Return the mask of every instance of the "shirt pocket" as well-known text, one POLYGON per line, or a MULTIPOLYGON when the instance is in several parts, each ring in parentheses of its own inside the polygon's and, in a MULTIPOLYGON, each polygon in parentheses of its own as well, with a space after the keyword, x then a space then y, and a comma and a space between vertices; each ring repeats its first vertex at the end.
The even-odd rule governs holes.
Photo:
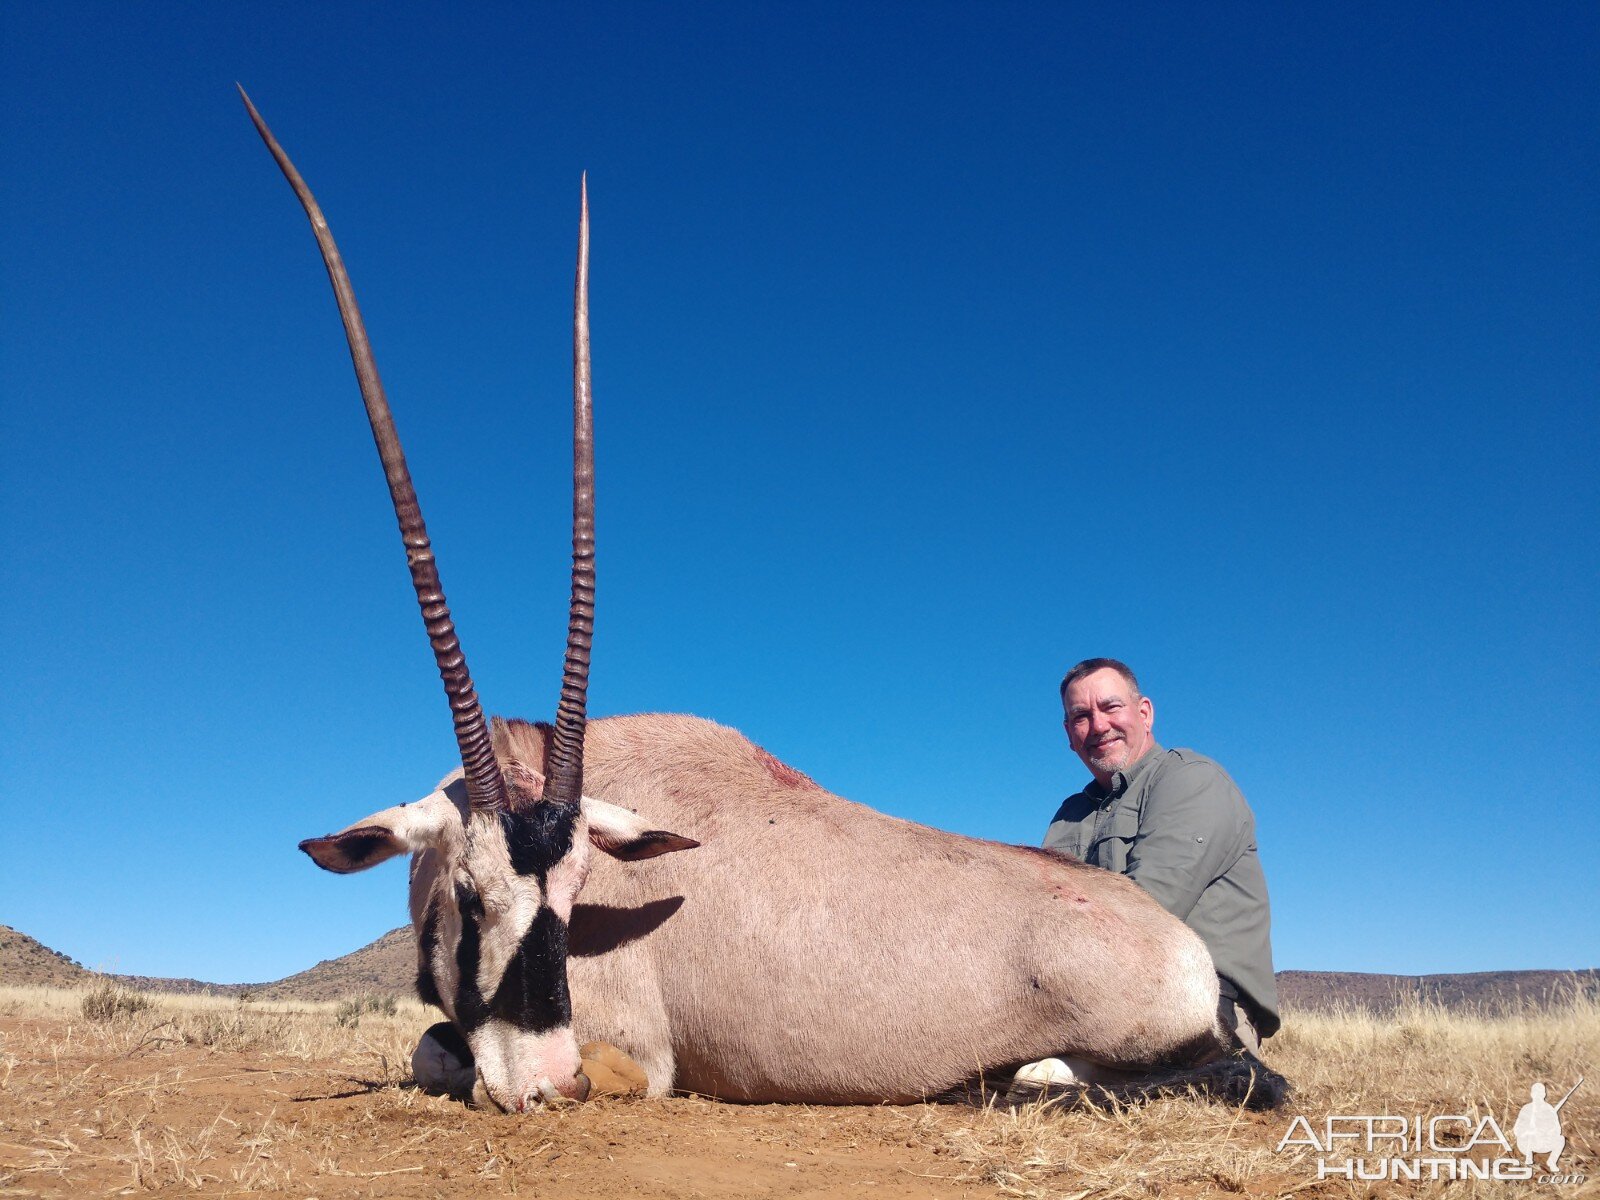
POLYGON ((1096 865, 1118 873, 1126 873, 1129 850, 1139 831, 1139 811, 1130 805, 1118 805, 1095 834, 1085 856, 1086 860, 1096 865))

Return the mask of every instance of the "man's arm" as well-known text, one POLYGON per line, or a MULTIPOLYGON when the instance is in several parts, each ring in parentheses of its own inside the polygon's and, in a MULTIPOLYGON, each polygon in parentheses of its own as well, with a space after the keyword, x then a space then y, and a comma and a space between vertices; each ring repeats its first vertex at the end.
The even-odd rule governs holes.
POLYGON ((1240 792, 1222 770, 1208 761, 1189 761, 1167 771, 1145 799, 1137 836, 1129 847, 1126 874, 1157 899, 1171 914, 1186 920, 1204 888, 1230 868, 1250 840, 1254 822, 1240 792))

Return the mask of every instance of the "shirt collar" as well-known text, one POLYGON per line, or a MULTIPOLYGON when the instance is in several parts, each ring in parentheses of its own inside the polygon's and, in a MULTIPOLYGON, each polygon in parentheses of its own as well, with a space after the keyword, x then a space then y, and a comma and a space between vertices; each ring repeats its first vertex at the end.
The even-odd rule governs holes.
POLYGON ((1149 769, 1158 755, 1164 753, 1163 747, 1152 740, 1150 747, 1128 769, 1114 773, 1109 787, 1101 785, 1098 780, 1091 780, 1086 791, 1098 801, 1102 801, 1108 798, 1120 798, 1139 777, 1149 769))

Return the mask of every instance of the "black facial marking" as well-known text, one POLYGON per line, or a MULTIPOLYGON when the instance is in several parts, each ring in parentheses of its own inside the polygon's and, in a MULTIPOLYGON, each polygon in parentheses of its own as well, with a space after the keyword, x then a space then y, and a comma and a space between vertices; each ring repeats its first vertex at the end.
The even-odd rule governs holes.
POLYGON ((424 920, 420 943, 419 966, 416 983, 416 989, 421 1002, 443 1009, 443 1005, 434 974, 433 964, 438 941, 438 910, 436 905, 430 903, 424 920))
POLYGON ((578 812, 576 807, 551 804, 539 804, 529 809, 500 812, 499 817, 513 869, 521 876, 536 875, 542 877, 571 851, 578 812))
POLYGON ((549 907, 541 907, 512 958, 489 1006, 493 1016, 523 1030, 537 1033, 571 1024, 571 1005, 566 976, 567 944, 567 926, 549 907))
POLYGON ((458 976, 455 1021, 463 1033, 470 1034, 488 1019, 489 1011, 477 983, 480 953, 479 922, 484 914, 481 900, 468 889, 457 887, 457 900, 461 915, 461 934, 456 953, 458 976))
POLYGON ((462 882, 457 882, 454 889, 454 893, 457 906, 463 917, 470 916, 475 919, 481 918, 484 912, 482 899, 473 888, 462 882))

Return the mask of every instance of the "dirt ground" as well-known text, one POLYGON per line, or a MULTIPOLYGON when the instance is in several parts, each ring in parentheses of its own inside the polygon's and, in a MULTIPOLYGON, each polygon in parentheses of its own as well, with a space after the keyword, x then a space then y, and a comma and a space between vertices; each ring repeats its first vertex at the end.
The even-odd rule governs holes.
POLYGON ((857 1195, 893 1197, 992 1194, 992 1190, 940 1178, 956 1174, 927 1141, 924 1123, 949 1114, 867 1109, 822 1110, 731 1106, 700 1100, 608 1101, 512 1119, 352 1074, 337 1062, 272 1063, 251 1055, 185 1047, 182 1051, 96 1061, 68 1055, 50 1062, 52 1074, 75 1093, 71 1105, 34 1103, 42 1096, 10 1091, 3 1109, 1 1158, 13 1171, 0 1194, 62 1196, 159 1193, 221 1195, 270 1190, 324 1198, 477 1195, 679 1197, 857 1195))
MULTIPOLYGON (((75 1036, 64 1018, 0 1017, 0 1044, 48 1051, 25 1061, 13 1051, 0 1099, 0 1196, 239 1195, 268 1191, 327 1200, 361 1197, 485 1196, 703 1198, 736 1197, 971 1197, 1005 1195, 1003 1169, 972 1158, 974 1125, 1013 1119, 958 1106, 828 1107, 728 1104, 698 1099, 606 1100, 518 1117, 473 1110, 333 1061, 301 1061, 151 1038, 119 1052, 75 1036)), ((1257 1141, 1273 1136, 1263 1119, 1244 1115, 1234 1134, 1257 1141)), ((1078 1192, 1065 1181, 1049 1195, 1078 1192)))
MULTIPOLYGON (((330 1017, 140 1011, 96 1023, 67 1006, 41 1011, 0 1009, 0 1196, 233 1195, 275 1193, 302 1198, 485 1196, 692 1198, 749 1197, 1105 1197, 1483 1195, 1578 1197, 1597 1194, 1593 1185, 1358 1185, 1316 1178, 1303 1155, 1276 1151, 1294 1111, 1361 1111, 1358 1096, 1343 1097, 1313 1079, 1288 1113, 1253 1114, 1188 1099, 1171 1099, 1123 1112, 1011 1112, 955 1106, 868 1107, 742 1106, 691 1098, 604 1100, 516 1117, 474 1110, 408 1087, 404 1054, 417 1031, 402 1020, 335 1028, 330 1017)), ((1569 1160, 1594 1168, 1595 1103, 1573 1126, 1569 1160)))

